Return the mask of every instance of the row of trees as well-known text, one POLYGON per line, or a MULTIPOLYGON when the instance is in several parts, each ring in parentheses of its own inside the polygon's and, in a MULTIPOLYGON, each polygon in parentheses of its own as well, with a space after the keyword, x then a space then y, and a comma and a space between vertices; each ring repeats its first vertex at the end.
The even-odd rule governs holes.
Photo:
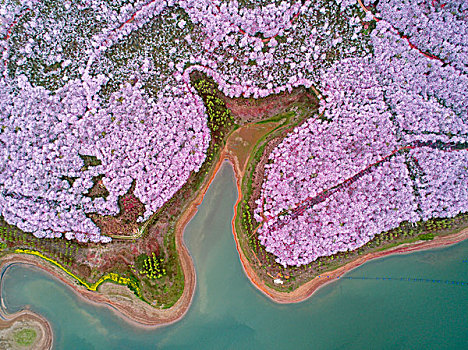
POLYGON ((66 265, 70 266, 75 259, 79 249, 77 245, 65 240, 55 239, 39 239, 27 233, 25 233, 9 225, 0 226, 0 242, 4 249, 10 246, 32 249, 40 251, 50 257, 57 260, 66 265))
MULTIPOLYGON (((372 35, 362 33, 364 13, 360 6, 351 2, 309 1, 276 4, 247 10, 233 3, 222 5, 206 0, 195 2, 182 0, 176 2, 154 1, 129 5, 99 1, 87 3, 37 3, 29 10, 11 3, 2 12, 2 31, 7 39, 2 54, 2 65, 6 70, 1 79, 0 96, 1 123, 0 150, 4 165, 0 171, 0 214, 10 223, 41 238, 64 237, 85 242, 110 242, 86 214, 114 215, 118 213, 117 199, 126 193, 132 182, 136 181, 135 194, 145 206, 145 213, 138 220, 146 220, 181 188, 192 172, 197 172, 207 157, 206 153, 212 136, 221 139, 232 122, 219 98, 202 82, 199 87, 209 90, 201 94, 207 108, 184 79, 184 74, 200 63, 226 95, 258 97, 304 85, 321 84, 329 99, 323 102, 331 120, 350 118, 356 125, 345 138, 339 136, 339 122, 325 127, 332 141, 315 147, 332 146, 338 151, 330 153, 335 171, 314 172, 317 182, 340 181, 332 174, 356 171, 379 152, 392 148, 400 130, 387 127, 384 103, 397 105, 397 91, 439 100, 445 114, 450 109, 461 115, 466 104, 466 73, 456 74, 460 55, 451 55, 448 67, 423 55, 393 30, 400 24, 381 20, 372 35), (97 176, 102 176, 102 182, 109 193, 107 197, 90 198, 86 196, 97 176), (339 152, 344 147, 351 149, 365 137, 373 138, 373 147, 362 141, 361 151, 339 152), (352 100, 360 94, 344 96, 345 89, 358 89, 367 105, 352 100), (95 157, 102 163, 86 167, 80 155, 95 157), (341 85, 343 80, 352 81, 355 73, 366 75, 356 86, 349 84, 341 85), (341 67, 354 64, 364 67, 362 71, 343 69, 349 76, 344 80, 341 67), (366 60, 346 61, 350 57, 367 56, 366 60), (101 93, 110 82, 112 86, 107 93, 101 93), (335 158, 342 155, 347 162, 335 158)), ((300 200, 315 190, 306 177, 294 184, 280 180, 279 193, 292 191, 300 200)), ((448 40, 454 30, 439 30, 444 24, 438 21, 438 39, 465 48, 458 37, 448 40)), ((293 151, 294 157, 315 157, 305 140, 293 151)), ((458 131, 450 123, 444 122, 442 131, 458 131)), ((309 165, 325 168, 319 163, 326 160, 312 158, 309 165)), ((294 205, 283 196, 280 208, 294 205)), ((410 16, 406 5, 402 16, 410 16)), ((309 132, 320 132, 320 128, 310 128, 309 132)), ((273 213, 279 208, 265 209, 273 213)), ((465 31, 465 22, 458 23, 465 31)))
POLYGON ((166 275, 165 261, 163 257, 159 257, 153 251, 149 257, 145 254, 140 255, 136 260, 135 266, 138 270, 140 275, 144 275, 150 279, 159 279, 166 275))

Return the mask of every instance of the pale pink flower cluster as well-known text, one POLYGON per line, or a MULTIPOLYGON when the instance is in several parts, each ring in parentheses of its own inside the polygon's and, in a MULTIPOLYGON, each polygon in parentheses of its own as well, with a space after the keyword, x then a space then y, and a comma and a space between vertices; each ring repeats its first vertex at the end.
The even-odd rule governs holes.
MULTIPOLYGON (((117 200, 136 181, 135 195, 146 205, 143 221, 164 204, 203 163, 210 138, 203 103, 190 86, 189 74, 197 69, 214 78, 222 92, 231 97, 263 97, 299 86, 316 86, 320 91, 322 120, 311 119, 295 129, 272 154, 255 218, 262 220, 262 215, 278 221, 277 215, 364 171, 366 179, 395 160, 387 156, 397 149, 416 142, 436 142, 450 146, 466 143, 467 130, 466 55, 466 5, 459 1, 450 1, 445 8, 429 9, 419 3, 413 8, 406 0, 399 11, 394 0, 380 1, 375 15, 382 18, 370 36, 363 33, 362 9, 355 0, 326 1, 293 1, 248 8, 235 1, 187 0, 158 0, 127 2, 94 0, 81 2, 65 1, 47 7, 41 1, 3 2, 0 6, 0 41, 2 77, 0 84, 0 214, 9 222, 40 237, 62 236, 82 241, 107 242, 110 238, 100 236, 99 229, 87 218, 86 213, 114 214, 118 212, 117 200), (98 174, 109 192, 107 198, 90 198, 86 196, 98 174), (84 169, 81 156, 95 156, 102 164, 84 169)), ((402 189, 401 196, 375 197, 375 201, 409 201, 400 216, 379 219, 366 211, 370 229, 357 239, 344 235, 338 248, 334 245, 321 246, 308 255, 294 255, 302 264, 315 256, 331 254, 337 249, 352 248, 366 241, 380 229, 387 229, 401 220, 414 220, 411 192, 402 189)), ((266 245, 273 241, 281 245, 273 225, 269 231, 266 225, 261 230, 266 245)), ((452 212, 467 211, 460 199, 452 203, 452 212)), ((289 261, 286 253, 270 247, 284 262, 289 261)), ((280 227, 287 232, 297 218, 280 227)), ((363 19, 370 22, 374 15, 367 13, 363 19)), ((296 242, 298 253, 305 236, 296 242)), ((406 186, 411 180, 401 179, 401 186, 406 186)), ((460 178, 460 173, 454 170, 450 176, 460 178)), ((452 191, 449 185, 440 191, 452 191)))
POLYGON ((188 94, 185 85, 181 85, 172 97, 161 96, 157 103, 150 101, 138 83, 133 86, 128 84, 112 96, 109 105, 105 108, 100 107, 93 90, 99 89, 100 82, 91 80, 84 84, 80 81, 73 81, 53 94, 40 87, 32 88, 22 75, 19 79, 20 93, 15 95, 8 87, 3 87, 0 105, 3 115, 8 114, 9 118, 2 120, 2 132, 0 136, 0 156, 2 163, 0 174, 0 214, 9 222, 40 237, 57 237, 67 232, 66 238, 76 238, 81 241, 108 241, 107 237, 100 237, 98 229, 85 214, 91 212, 106 215, 118 213, 117 199, 128 191, 133 181, 136 181, 135 195, 145 204, 146 211, 142 219, 146 219, 167 201, 185 182, 193 171, 197 171, 203 162, 210 138, 206 122, 204 105, 196 95, 188 94), (85 195, 93 185, 92 177, 105 174, 102 180, 109 193, 106 199, 99 197, 92 200, 85 195), (79 155, 94 156, 102 163, 83 171, 83 161, 79 155), (63 177, 74 178, 72 186, 63 177))
POLYGON ((260 240, 268 250, 278 257, 277 261, 284 265, 304 265, 321 256, 329 256, 341 251, 351 250, 363 245, 377 234, 394 228, 404 221, 414 222, 434 217, 451 217, 468 210, 466 191, 468 187, 467 169, 468 163, 466 147, 468 143, 466 112, 468 77, 459 71, 456 65, 448 65, 414 47, 387 22, 381 20, 372 34, 374 54, 364 59, 345 59, 320 74, 321 91, 324 96, 320 110, 327 121, 309 120, 295 129, 270 155, 270 164, 266 164, 266 176, 255 212, 255 219, 262 224, 258 231, 260 240), (383 192, 372 182, 366 183, 370 188, 361 187, 343 201, 336 195, 375 175, 374 180, 389 183, 383 192), (401 170, 382 179, 379 170, 394 161, 395 156, 401 170), (388 208, 387 201, 398 203, 392 211, 381 211, 388 208), (410 152, 404 158, 397 154, 406 149, 410 152), (410 170, 415 176, 415 181, 410 180, 410 170), (398 173, 397 182, 391 179, 398 173))
POLYGON ((415 149, 410 152, 411 156, 415 158, 422 174, 417 180, 418 189, 421 196, 420 200, 420 204, 422 212, 422 219, 426 220, 433 217, 452 217, 468 210, 468 151, 445 151, 423 147, 425 148, 415 149))
POLYGON ((312 118, 293 131, 270 155, 271 164, 265 165, 267 181, 262 184, 262 195, 258 203, 266 203, 255 211, 258 213, 262 211, 266 217, 275 216, 282 211, 293 207, 307 197, 312 197, 352 176, 391 153, 397 146, 393 131, 393 126, 389 119, 390 114, 382 100, 382 91, 371 71, 366 67, 370 64, 368 60, 349 59, 341 62, 322 75, 323 85, 322 93, 327 96, 325 100, 327 108, 324 112, 324 117, 331 121, 312 118), (362 88, 354 89, 357 84, 362 88))
POLYGON ((372 172, 364 175, 359 179, 330 196, 320 203, 306 210, 295 219, 288 222, 288 215, 280 216, 265 223, 259 231, 259 240, 266 248, 270 252, 277 256, 276 261, 285 266, 298 266, 310 263, 319 257, 332 255, 337 253, 355 249, 365 244, 377 234, 393 228, 403 221, 416 221, 418 217, 415 212, 417 206, 408 177, 408 173, 402 155, 380 165, 372 172))
POLYGON ((378 2, 377 9, 381 17, 387 21, 401 33, 410 39, 411 43, 427 53, 438 57, 444 61, 451 64, 464 73, 468 73, 468 27, 466 24, 468 17, 468 3, 464 0, 439 1, 441 0, 428 1, 396 0, 384 0, 378 2))

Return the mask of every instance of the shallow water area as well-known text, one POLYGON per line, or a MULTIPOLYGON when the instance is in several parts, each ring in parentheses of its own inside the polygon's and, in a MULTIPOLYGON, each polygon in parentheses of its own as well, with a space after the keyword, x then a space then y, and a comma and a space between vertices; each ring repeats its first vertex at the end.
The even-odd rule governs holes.
POLYGON ((71 289, 38 269, 18 264, 9 268, 4 275, 2 294, 8 313, 28 307, 47 318, 53 324, 55 349, 303 349, 362 349, 366 348, 395 349, 407 348, 418 349, 438 348, 455 349, 468 348, 468 283, 468 241, 446 248, 388 257, 370 262, 348 273, 347 277, 391 277, 395 279, 343 279, 323 287, 308 300, 299 304, 280 305, 271 301, 253 287, 243 272, 231 230, 231 221, 237 194, 232 168, 226 162, 219 170, 196 215, 188 225, 184 235, 186 244, 194 260, 197 276, 197 287, 193 302, 186 316, 180 321, 172 325, 152 330, 135 328, 119 318, 109 309, 90 304, 77 297, 71 289), (416 279, 428 279, 431 281, 397 280, 402 277, 416 279), (465 284, 444 283, 454 280, 465 284))

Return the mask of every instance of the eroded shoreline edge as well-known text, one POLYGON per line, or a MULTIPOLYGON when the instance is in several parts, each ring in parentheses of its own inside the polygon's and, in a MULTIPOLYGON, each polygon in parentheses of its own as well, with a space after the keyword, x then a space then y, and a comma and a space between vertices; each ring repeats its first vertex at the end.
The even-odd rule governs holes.
MULTIPOLYGON (((208 180, 204 183, 197 196, 182 214, 176 225, 176 248, 179 255, 184 278, 184 290, 179 300, 170 309, 157 309, 139 300, 129 292, 124 295, 107 294, 116 289, 123 294, 126 287, 108 283, 104 283, 98 292, 91 291, 82 286, 77 285, 75 280, 58 268, 35 256, 13 253, 3 258, 0 262, 0 270, 3 274, 11 266, 15 264, 25 264, 39 268, 70 287, 77 296, 87 302, 108 308, 130 325, 139 328, 147 328, 152 329, 173 324, 184 317, 191 305, 196 287, 196 273, 193 261, 183 239, 185 228, 198 211, 198 207, 202 202, 207 191, 223 163, 227 160, 233 168, 238 195, 234 208, 234 214, 231 225, 237 251, 245 274, 252 284, 263 294, 276 303, 284 304, 301 302, 309 298, 320 288, 339 279, 343 275, 369 261, 395 254, 405 254, 417 251, 449 246, 460 242, 468 238, 468 227, 456 233, 442 237, 437 236, 431 241, 419 241, 411 243, 402 244, 384 251, 368 253, 332 271, 323 273, 327 278, 316 277, 290 292, 280 292, 269 287, 259 277, 248 261, 240 245, 235 227, 238 205, 242 199, 241 186, 243 175, 236 158, 223 148, 208 180), (139 303, 138 308, 134 308, 134 303, 139 303)), ((41 319, 49 328, 48 334, 50 338, 47 343, 52 347, 53 337, 51 326, 45 318, 26 309, 14 314, 8 314, 0 307, 1 316, 8 320, 16 318, 20 315, 32 315, 41 319)))

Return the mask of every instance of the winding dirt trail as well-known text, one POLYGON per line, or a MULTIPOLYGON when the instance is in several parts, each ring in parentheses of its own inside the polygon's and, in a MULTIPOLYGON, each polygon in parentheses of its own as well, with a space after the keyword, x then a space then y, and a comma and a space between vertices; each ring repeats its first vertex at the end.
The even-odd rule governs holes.
MULTIPOLYGON (((452 63, 445 60, 435 55, 425 51, 416 45, 410 40, 411 38, 404 34, 387 20, 380 18, 376 17, 373 12, 366 7, 361 0, 357 0, 360 6, 364 12, 371 12, 374 21, 378 22, 382 20, 388 23, 393 31, 401 38, 405 40, 408 44, 410 48, 415 50, 427 58, 441 62, 444 66, 448 65, 458 72, 459 75, 462 75, 463 73, 459 68, 455 67, 452 63)), ((434 0, 432 0, 432 5, 435 7, 434 0)), ((441 8, 442 8, 447 4, 442 4, 441 8)))

